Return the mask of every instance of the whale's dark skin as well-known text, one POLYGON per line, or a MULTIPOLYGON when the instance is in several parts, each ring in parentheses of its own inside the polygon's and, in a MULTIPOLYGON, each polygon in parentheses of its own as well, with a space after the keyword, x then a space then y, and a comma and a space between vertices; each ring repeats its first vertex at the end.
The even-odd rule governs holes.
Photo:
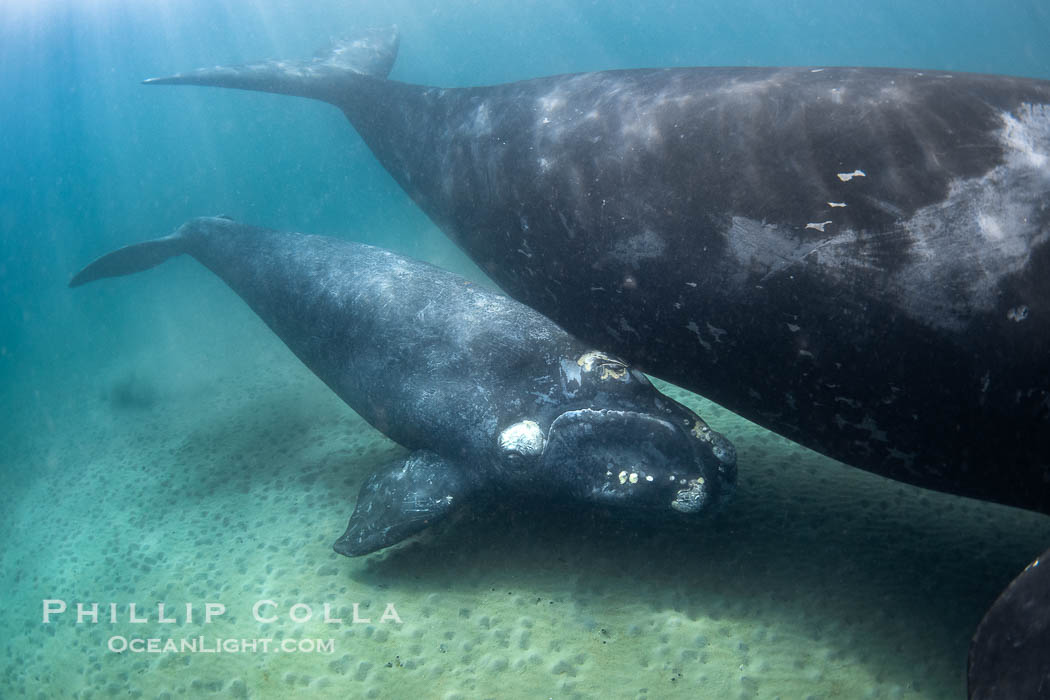
POLYGON ((337 552, 354 557, 391 545, 425 528, 476 494, 512 495, 517 492, 603 505, 645 515, 681 517, 718 510, 735 486, 735 452, 731 444, 686 407, 659 393, 642 373, 582 343, 532 309, 436 267, 374 247, 330 238, 278 232, 245 225, 221 217, 194 219, 168 237, 129 246, 99 258, 76 275, 69 286, 145 270, 179 253, 191 255, 227 283, 325 384, 374 427, 413 452, 408 459, 370 477, 363 486, 346 533, 334 544, 337 552))
MULTIPOLYGON (((649 372, 697 391, 768 428, 851 465, 921 486, 1050 513, 1050 113, 1050 82, 1029 79, 929 71, 862 68, 695 68, 617 71, 558 76, 489 87, 438 89, 384 80, 397 52, 396 31, 374 31, 311 62, 276 62, 208 70, 147 82, 208 85, 275 92, 324 100, 341 109, 391 174, 420 207, 506 291, 588 341, 616 352, 649 372)), ((988 617, 971 653, 971 687, 1045 691, 1047 671, 1045 566, 1025 573, 988 617), (1022 668, 1012 640, 1027 631, 1040 636, 1026 646, 1022 668), (1017 673, 997 686, 1003 668, 1017 673)))
POLYGON ((1035 560, 1008 586, 982 620, 974 636, 969 655, 968 682, 968 697, 972 700, 1015 700, 1023 698, 1050 698, 1050 549, 1035 560))
POLYGON ((926 487, 1050 513, 1050 83, 1038 80, 929 71, 856 68, 694 68, 616 71, 552 77, 489 87, 439 89, 384 80, 397 52, 397 33, 378 31, 312 62, 275 62, 202 71, 148 82, 224 86, 312 97, 339 106, 390 173, 433 220, 507 292, 594 345, 611 350, 652 374, 692 389, 780 434, 851 465, 926 487))

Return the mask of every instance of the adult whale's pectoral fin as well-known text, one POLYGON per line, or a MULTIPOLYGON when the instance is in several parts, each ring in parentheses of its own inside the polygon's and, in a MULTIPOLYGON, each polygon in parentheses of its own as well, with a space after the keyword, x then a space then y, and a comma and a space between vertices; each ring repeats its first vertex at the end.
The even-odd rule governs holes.
POLYGON ((311 59, 299 60, 275 60, 235 66, 218 66, 163 78, 145 79, 146 84, 173 84, 224 87, 308 97, 328 101, 335 99, 353 76, 362 75, 384 78, 389 74, 397 55, 399 44, 399 33, 396 26, 367 30, 351 37, 336 41, 327 49, 311 59))
POLYGON ((361 556, 395 544, 421 531, 445 517, 476 489, 477 484, 461 466, 429 451, 418 451, 409 456, 405 461, 371 475, 362 487, 346 531, 334 544, 335 551, 346 556, 361 556))
POLYGON ((969 653, 968 696, 971 700, 981 700, 1050 697, 1050 550, 1047 550, 1011 582, 983 618, 974 636, 969 653))

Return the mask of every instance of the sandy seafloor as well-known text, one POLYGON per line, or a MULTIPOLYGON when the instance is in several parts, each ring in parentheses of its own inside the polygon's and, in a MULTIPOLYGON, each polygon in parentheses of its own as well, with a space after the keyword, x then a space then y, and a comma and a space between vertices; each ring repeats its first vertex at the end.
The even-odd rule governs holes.
POLYGON ((598 516, 511 508, 470 514, 413 543, 363 559, 346 559, 333 552, 365 475, 405 452, 375 432, 316 380, 222 284, 188 262, 167 266, 148 284, 122 279, 116 292, 158 302, 177 285, 184 300, 165 319, 142 319, 142 333, 178 341, 138 345, 93 372, 28 381, 3 396, 9 421, 0 454, 18 478, 1 490, 0 698, 360 697, 379 698, 962 698, 966 654, 973 628, 1001 588, 1050 542, 1050 520, 1038 515, 916 489, 850 469, 789 443, 689 394, 670 390, 733 439, 739 451, 740 484, 736 501, 719 519, 674 532, 598 516), (112 637, 333 639, 334 653, 111 653, 106 642, 112 637), (42 600, 103 603, 120 602, 121 623, 76 624, 70 612, 42 625, 42 600), (250 615, 253 602, 268 599, 279 603, 280 622, 260 624, 250 615), (201 620, 204 602, 224 603, 228 613, 206 626, 201 620), (294 603, 312 605, 316 619, 300 624, 287 619, 294 603), (157 623, 157 602, 176 610, 177 625, 157 623), (387 602, 394 604, 403 624, 377 622, 387 602), (146 624, 127 623, 127 602, 149 616, 146 624), (345 620, 341 626, 320 622, 323 603, 345 620), (372 624, 349 622, 353 602, 372 624), (197 607, 191 624, 181 611, 187 601, 197 607))

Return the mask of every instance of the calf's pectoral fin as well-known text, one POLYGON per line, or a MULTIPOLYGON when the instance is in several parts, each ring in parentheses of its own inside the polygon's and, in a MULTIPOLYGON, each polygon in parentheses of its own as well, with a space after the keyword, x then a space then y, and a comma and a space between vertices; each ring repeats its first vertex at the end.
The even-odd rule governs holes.
POLYGON ((461 466, 426 450, 415 452, 404 461, 372 474, 362 487, 346 531, 334 544, 335 551, 346 556, 361 556, 395 544, 423 530, 445 517, 476 488, 476 483, 461 466))

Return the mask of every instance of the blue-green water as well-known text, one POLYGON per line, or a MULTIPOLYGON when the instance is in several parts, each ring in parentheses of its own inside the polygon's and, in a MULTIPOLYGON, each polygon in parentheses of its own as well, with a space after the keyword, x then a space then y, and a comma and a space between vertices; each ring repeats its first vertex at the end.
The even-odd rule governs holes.
POLYGON ((279 56, 309 56, 332 37, 359 27, 396 23, 402 28, 402 47, 392 78, 441 85, 484 84, 557 73, 638 66, 831 64, 911 66, 1050 77, 1050 50, 1045 39, 1050 9, 1039 3, 864 3, 860 2, 640 3, 389 3, 319 2, 307 9, 294 2, 222 2, 134 3, 115 0, 22 2, 5 0, 0 24, 0 223, 5 300, 2 331, 6 372, 33 357, 55 364, 64 358, 54 347, 53 329, 89 320, 60 287, 75 266, 111 245, 169 230, 190 217, 215 212, 276 227, 353 236, 408 249, 431 228, 371 156, 339 112, 328 105, 273 96, 213 90, 161 89, 140 86, 140 79, 195 67, 279 56))
MULTIPOLYGON (((321 103, 239 91, 142 86, 140 80, 202 66, 310 55, 330 39, 359 28, 397 23, 403 37, 393 79, 454 87, 589 70, 674 65, 884 65, 1050 77, 1050 6, 1037 2, 402 2, 0 1, 0 472, 3 478, 0 697, 249 696, 499 696, 528 693, 528 697, 958 697, 962 694, 967 635, 998 590, 1050 541, 1046 518, 919 491, 844 469, 704 405, 704 414, 740 446, 741 498, 720 528, 682 549, 654 534, 631 534, 621 551, 587 529, 562 541, 550 524, 510 523, 505 534, 445 533, 435 547, 370 564, 335 558, 328 545, 342 531, 361 477, 395 451, 313 380, 221 284, 188 260, 76 294, 65 287, 71 273, 102 251, 169 232, 190 217, 222 213, 247 222, 380 244, 470 275, 479 274, 397 187, 337 110, 321 103), (296 602, 395 600, 407 626, 370 632, 340 631, 340 650, 330 658, 113 654, 98 626, 42 625, 40 610, 44 598, 143 604, 272 598, 296 602), (114 397, 127 385, 145 398, 130 405, 114 397), (696 556, 678 568, 652 553, 696 556), (238 488, 215 488, 235 471, 238 488), (560 612, 537 611, 535 598, 560 612)), ((184 624, 181 635, 218 632, 184 624)), ((309 624, 285 631, 319 636, 309 624)), ((222 634, 248 634, 232 623, 222 634)))

